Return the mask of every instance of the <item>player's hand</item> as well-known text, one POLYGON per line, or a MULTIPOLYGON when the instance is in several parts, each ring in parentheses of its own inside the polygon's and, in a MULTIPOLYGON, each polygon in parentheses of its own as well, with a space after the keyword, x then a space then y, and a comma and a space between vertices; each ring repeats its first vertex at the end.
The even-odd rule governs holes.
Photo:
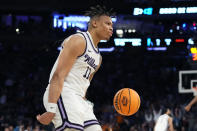
POLYGON ((54 117, 56 115, 54 114, 56 113, 46 112, 41 115, 40 114, 36 116, 36 118, 41 124, 46 125, 50 124, 50 123, 54 117))
POLYGON ((185 109, 187 112, 190 111, 191 107, 192 106, 188 105, 184 107, 186 108, 185 109))

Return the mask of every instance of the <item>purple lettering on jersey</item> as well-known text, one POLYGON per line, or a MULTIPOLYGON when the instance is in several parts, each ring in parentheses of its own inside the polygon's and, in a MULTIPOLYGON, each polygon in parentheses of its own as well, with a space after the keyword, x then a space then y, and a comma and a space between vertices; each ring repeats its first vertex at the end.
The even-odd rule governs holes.
POLYGON ((98 65, 95 65, 95 59, 91 57, 87 54, 86 53, 84 57, 87 58, 83 61, 86 62, 87 62, 88 66, 89 65, 96 70, 96 69, 98 65))

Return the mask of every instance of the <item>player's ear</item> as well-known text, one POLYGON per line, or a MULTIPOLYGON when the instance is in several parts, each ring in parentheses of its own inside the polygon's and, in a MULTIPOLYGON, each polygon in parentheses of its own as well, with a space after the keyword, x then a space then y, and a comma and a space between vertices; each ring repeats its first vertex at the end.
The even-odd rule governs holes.
POLYGON ((92 20, 92 27, 96 28, 97 27, 97 23, 96 20, 92 20))

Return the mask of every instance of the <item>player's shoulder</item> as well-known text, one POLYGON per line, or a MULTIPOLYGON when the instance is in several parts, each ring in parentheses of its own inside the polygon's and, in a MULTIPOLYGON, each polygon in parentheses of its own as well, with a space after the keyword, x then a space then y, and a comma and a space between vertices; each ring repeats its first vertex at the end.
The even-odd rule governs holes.
POLYGON ((69 38, 72 42, 73 40, 77 42, 85 42, 85 39, 81 33, 78 33, 71 35, 69 38))
POLYGON ((62 46, 63 46, 63 47, 68 45, 69 46, 84 46, 86 42, 85 38, 81 35, 77 33, 77 34, 70 35, 70 36, 65 39, 62 46))

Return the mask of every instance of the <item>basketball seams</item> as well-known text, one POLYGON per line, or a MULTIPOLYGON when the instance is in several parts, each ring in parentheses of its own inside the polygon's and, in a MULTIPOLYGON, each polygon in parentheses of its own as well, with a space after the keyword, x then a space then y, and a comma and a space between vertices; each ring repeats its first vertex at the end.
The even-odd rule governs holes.
POLYGON ((130 113, 130 109, 131 101, 131 96, 130 91, 131 91, 128 87, 129 93, 129 106, 128 115, 130 113))
POLYGON ((114 103, 113 103, 115 108, 118 113, 125 116, 129 116, 135 114, 139 109, 141 102, 140 98, 138 94, 135 90, 128 88, 124 88, 120 90, 119 90, 114 97, 114 103))
POLYGON ((123 90, 120 92, 119 103, 121 112, 122 114, 121 102, 121 97, 123 90))
POLYGON ((119 102, 118 103, 119 99, 118 98, 120 94, 120 92, 119 92, 115 95, 114 100, 114 106, 117 111, 119 111, 120 107, 119 102))

